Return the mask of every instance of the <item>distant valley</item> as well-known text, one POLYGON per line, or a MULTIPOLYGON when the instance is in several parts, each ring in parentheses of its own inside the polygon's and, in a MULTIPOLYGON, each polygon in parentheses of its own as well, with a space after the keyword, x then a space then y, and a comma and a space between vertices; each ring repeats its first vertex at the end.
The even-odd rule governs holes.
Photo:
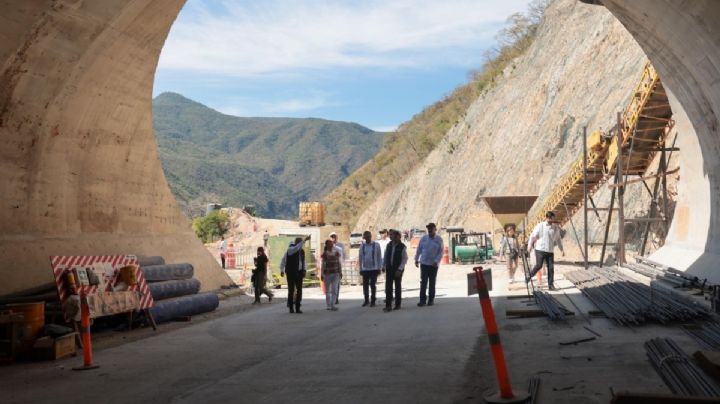
POLYGON ((232 206, 254 205, 259 216, 274 218, 295 218, 299 201, 321 199, 345 178, 374 156, 383 144, 383 134, 354 123, 333 121, 311 118, 249 118, 226 115, 175 93, 162 93, 153 100, 153 119, 161 161, 171 189, 183 211, 189 216, 197 216, 208 202, 217 202, 232 206))

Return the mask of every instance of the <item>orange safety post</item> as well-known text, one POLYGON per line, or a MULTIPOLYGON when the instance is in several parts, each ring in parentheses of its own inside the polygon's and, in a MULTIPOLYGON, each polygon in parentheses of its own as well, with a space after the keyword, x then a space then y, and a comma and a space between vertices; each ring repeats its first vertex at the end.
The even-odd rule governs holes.
POLYGON ((529 395, 514 392, 511 385, 506 364, 495 317, 486 282, 482 274, 482 267, 475 267, 476 283, 482 312, 489 340, 500 392, 499 393, 485 398, 486 402, 491 403, 518 403, 525 402, 529 395))
POLYGON ((80 330, 83 346, 83 366, 73 368, 73 370, 87 370, 99 368, 99 366, 93 364, 92 343, 90 329, 90 317, 88 301, 85 292, 81 292, 80 298, 81 314, 81 325, 80 330))
POLYGON ((449 251, 447 246, 445 246, 444 249, 441 263, 444 264, 449 264, 449 251))

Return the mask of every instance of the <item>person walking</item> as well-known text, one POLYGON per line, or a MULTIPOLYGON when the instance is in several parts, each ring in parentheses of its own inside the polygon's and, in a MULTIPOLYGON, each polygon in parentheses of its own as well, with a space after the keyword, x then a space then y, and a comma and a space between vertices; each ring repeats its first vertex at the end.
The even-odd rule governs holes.
POLYGON ((547 266, 547 274, 548 288, 551 290, 556 290, 554 283, 554 249, 556 245, 565 257, 564 249, 562 244, 560 230, 557 224, 554 222, 555 216, 554 212, 550 211, 545 214, 545 221, 536 225, 531 234, 528 243, 528 252, 535 250, 536 263, 530 274, 526 279, 527 284, 535 274, 542 269, 544 262, 547 266))
POLYGON ((390 237, 391 241, 386 248, 384 256, 383 271, 386 275, 386 298, 384 312, 389 312, 393 310, 392 302, 394 301, 394 310, 399 310, 401 307, 402 295, 401 297, 402 285, 402 278, 408 258, 407 249, 401 240, 401 235, 399 231, 395 230, 390 230, 390 237), (393 290, 394 292, 394 300, 393 298, 393 290))
POLYGON ((305 238, 297 237, 293 243, 291 243, 281 261, 281 276, 285 276, 287 272, 288 294, 287 304, 290 313, 303 314, 300 309, 302 297, 302 284, 306 273, 305 256, 303 248, 304 242, 310 239, 309 236, 305 238))
POLYGON ((437 231, 435 223, 430 222, 426 227, 428 234, 424 235, 419 242, 415 257, 415 265, 417 268, 420 263, 421 275, 420 300, 417 306, 421 307, 427 305, 432 306, 434 303, 436 279, 440 262, 443 255, 443 241, 441 237, 436 234, 437 231))
POLYGON ((225 269, 226 267, 226 262, 227 242, 222 235, 221 239, 218 243, 217 247, 220 252, 220 256, 222 268, 225 269))
POLYGON ((519 254, 519 244, 515 232, 515 225, 509 225, 505 227, 505 234, 501 243, 501 250, 500 255, 505 257, 507 261, 507 266, 509 279, 509 283, 512 284, 516 281, 514 277, 518 266, 519 254))
POLYGON ((380 243, 372 240, 372 233, 369 231, 364 231, 363 235, 364 243, 360 245, 359 254, 359 261, 360 273, 363 279, 363 286, 364 302, 361 307, 369 306, 374 308, 376 300, 376 286, 377 278, 382 268, 382 249, 380 243))
POLYGON ((336 302, 336 295, 339 288, 340 279, 342 278, 342 264, 341 255, 337 249, 336 249, 332 240, 326 240, 323 252, 321 256, 322 261, 321 268, 321 278, 325 285, 327 310, 337 311, 336 302))
POLYGON ((257 255, 254 259, 255 268, 252 276, 254 289, 255 299, 254 303, 261 303, 260 298, 262 294, 266 294, 270 303, 272 301, 273 295, 266 287, 268 258, 263 247, 258 247, 257 251, 257 255))
POLYGON ((263 243, 265 248, 269 247, 268 246, 269 237, 270 237, 268 232, 266 229, 263 235, 263 243))
MULTIPOLYGON (((336 233, 332 232, 330 235, 330 239, 332 240, 333 244, 336 249, 340 254, 341 258, 340 258, 343 263, 345 260, 345 253, 344 244, 338 241, 338 237, 336 233)), ((336 300, 335 304, 339 304, 339 300, 340 282, 338 282, 337 286, 337 290, 335 296, 336 296, 336 300)))

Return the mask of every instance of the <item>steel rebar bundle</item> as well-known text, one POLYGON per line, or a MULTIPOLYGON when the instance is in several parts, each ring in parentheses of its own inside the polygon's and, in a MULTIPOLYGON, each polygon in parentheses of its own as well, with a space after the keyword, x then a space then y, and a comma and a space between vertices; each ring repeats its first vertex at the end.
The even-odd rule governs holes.
POLYGON ((720 387, 711 379, 697 366, 693 363, 688 355, 683 352, 673 340, 665 338, 656 338, 648 341, 644 344, 648 358, 655 369, 673 393, 687 396, 712 397, 720 397, 720 387))
POLYGON ((705 307, 680 294, 665 288, 654 285, 648 286, 614 270, 607 268, 592 268, 587 270, 569 272, 566 277, 606 315, 618 323, 624 325, 642 324, 648 322, 668 323, 673 322, 688 322, 709 317, 710 313, 705 307))
POLYGON ((702 346, 707 350, 720 351, 720 324, 716 323, 708 322, 700 325, 684 325, 683 329, 697 341, 702 346))
POLYGON ((570 313, 563 305, 556 300, 553 296, 546 292, 537 290, 533 292, 536 302, 543 312, 553 321, 562 320, 562 321, 566 320, 566 314, 570 313))

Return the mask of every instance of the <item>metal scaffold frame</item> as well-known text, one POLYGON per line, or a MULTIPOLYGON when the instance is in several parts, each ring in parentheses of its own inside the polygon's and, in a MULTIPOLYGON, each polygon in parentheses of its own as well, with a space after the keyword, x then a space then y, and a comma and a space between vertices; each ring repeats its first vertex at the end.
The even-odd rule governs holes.
POLYGON ((617 114, 617 125, 607 134, 597 131, 587 136, 587 128, 583 129, 584 143, 582 155, 574 162, 538 210, 530 217, 524 228, 524 233, 531 230, 544 219, 545 212, 551 211, 555 213, 558 224, 562 226, 570 222, 586 267, 589 267, 590 246, 602 246, 599 265, 604 262, 608 245, 615 244, 618 264, 625 263, 625 223, 635 222, 644 224, 640 254, 644 255, 652 222, 663 222, 668 226, 667 185, 668 164, 673 151, 678 150, 674 143, 669 149, 665 143, 673 126, 672 113, 662 82, 652 65, 648 62, 643 69, 642 75, 624 112, 617 114), (627 219, 624 210, 624 197, 626 186, 641 182, 652 198, 648 217, 627 219), (607 211, 607 218, 604 222, 604 236, 602 242, 590 242, 588 231, 588 213, 593 212, 599 221, 603 222, 599 212, 607 211), (598 207, 592 197, 612 177, 614 182, 607 186, 612 190, 609 207, 598 207), (582 245, 572 218, 580 209, 584 210, 583 218, 585 225, 582 245), (613 211, 617 211, 618 239, 616 243, 608 243, 613 211), (657 153, 661 154, 657 173, 650 175, 645 175, 657 153), (647 179, 656 179, 653 189, 648 186, 647 179), (659 208, 659 197, 662 193, 663 206, 659 208), (631 175, 639 178, 629 179, 631 175))

